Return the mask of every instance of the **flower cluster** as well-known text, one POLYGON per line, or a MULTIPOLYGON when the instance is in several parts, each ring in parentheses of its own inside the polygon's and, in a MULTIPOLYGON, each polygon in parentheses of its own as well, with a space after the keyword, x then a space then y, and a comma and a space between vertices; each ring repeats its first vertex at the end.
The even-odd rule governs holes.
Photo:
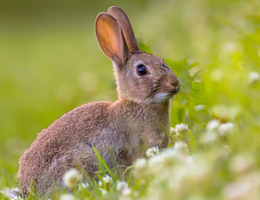
POLYGON ((104 176, 106 177, 102 177, 102 181, 99 181, 99 186, 102 187, 103 186, 104 187, 109 185, 113 183, 113 180, 110 176, 106 175, 104 176))
POLYGON ((200 142, 204 144, 211 144, 215 142, 220 136, 223 137, 227 136, 235 131, 235 127, 233 123, 229 122, 227 123, 223 123, 221 124, 219 120, 214 119, 210 121, 209 121, 206 126, 206 131, 200 137, 200 142))
POLYGON ((116 190, 122 192, 120 193, 124 196, 129 196, 131 194, 132 190, 133 189, 129 188, 127 183, 123 181, 124 182, 118 181, 116 186, 116 190))
POLYGON ((186 133, 188 133, 189 130, 188 125, 187 125, 183 123, 179 124, 178 124, 173 128, 172 126, 170 129, 170 136, 172 141, 175 142, 180 140, 185 137, 186 133))
POLYGON ((152 147, 148 149, 147 148, 146 155, 148 157, 152 157, 158 154, 159 152, 159 148, 157 147, 152 147))

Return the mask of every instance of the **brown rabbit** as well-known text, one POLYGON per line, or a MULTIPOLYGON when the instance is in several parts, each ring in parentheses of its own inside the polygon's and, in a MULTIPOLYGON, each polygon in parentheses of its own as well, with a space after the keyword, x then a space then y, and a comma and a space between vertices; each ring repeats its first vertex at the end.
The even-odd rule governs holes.
POLYGON ((98 170, 98 164, 92 145, 96 148, 107 163, 112 168, 115 160, 118 166, 123 166, 127 167, 131 165, 136 158, 144 156, 147 148, 155 146, 162 148, 166 147, 168 143, 169 123, 169 99, 180 90, 180 82, 177 77, 161 58, 146 53, 141 51, 136 40, 129 20, 125 13, 118 7, 110 7, 107 13, 101 13, 97 16, 95 28, 97 39, 101 48, 105 55, 111 59, 113 63, 116 80, 118 96, 119 99, 115 103, 106 101, 89 103, 81 106, 65 114, 46 129, 43 130, 32 144, 24 153, 20 159, 19 179, 20 185, 20 192, 26 196, 28 195, 31 182, 33 180, 38 195, 43 195, 53 190, 53 182, 55 182, 58 188, 65 187, 61 177, 68 169, 78 167, 84 170, 90 177, 94 177, 94 172, 98 170))

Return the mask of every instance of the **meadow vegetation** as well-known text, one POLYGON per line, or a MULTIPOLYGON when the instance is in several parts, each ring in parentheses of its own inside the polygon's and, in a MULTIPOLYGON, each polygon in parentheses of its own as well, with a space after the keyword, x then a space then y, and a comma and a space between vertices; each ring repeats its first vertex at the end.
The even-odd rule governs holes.
MULTIPOLYGON (((78 169, 73 170, 64 175, 64 180, 72 190, 72 194, 66 194, 66 191, 55 192, 53 199, 117 199, 124 200, 137 199, 224 200, 257 200, 260 196, 260 74, 260 2, 256 0, 241 0, 233 1, 215 0, 159 1, 152 0, 148 1, 133 1, 129 3, 114 1, 103 3, 99 1, 94 5, 78 1, 70 8, 71 2, 65 0, 62 9, 57 9, 61 4, 45 3, 40 9, 37 5, 28 2, 13 8, 11 4, 6 4, 1 13, 0 40, 0 95, 0 188, 9 188, 17 186, 18 159, 36 137, 38 132, 45 128, 64 113, 87 102, 106 100, 115 101, 117 97, 111 62, 101 53, 94 34, 94 19, 99 12, 106 11, 109 6, 116 5, 122 8, 130 18, 141 48, 143 50, 162 57, 180 79, 181 83, 181 91, 172 99, 170 112, 171 132, 171 141, 168 148, 160 151, 155 147, 147 150, 147 156, 139 159, 126 171, 133 175, 120 181, 114 171, 108 168, 97 152, 97 159, 100 164, 100 170, 97 174, 99 181, 89 180, 86 184, 80 181, 85 174, 78 169)), ((30 199, 37 199, 37 194, 32 193, 30 199)))

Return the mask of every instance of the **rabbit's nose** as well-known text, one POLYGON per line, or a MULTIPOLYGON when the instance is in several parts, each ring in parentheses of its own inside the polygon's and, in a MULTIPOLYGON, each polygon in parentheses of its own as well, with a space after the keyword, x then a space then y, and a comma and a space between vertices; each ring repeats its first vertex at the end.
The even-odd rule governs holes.
POLYGON ((178 78, 174 75, 175 76, 171 78, 169 83, 172 87, 172 93, 177 93, 180 89, 180 83, 178 78))

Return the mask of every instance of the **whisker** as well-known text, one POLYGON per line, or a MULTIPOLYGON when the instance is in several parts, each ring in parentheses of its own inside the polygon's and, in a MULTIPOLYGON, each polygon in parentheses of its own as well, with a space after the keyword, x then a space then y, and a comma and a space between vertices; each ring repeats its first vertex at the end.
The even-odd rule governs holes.
POLYGON ((176 101, 181 103, 182 104, 183 104, 188 101, 188 102, 192 101, 192 97, 191 96, 187 91, 181 90, 180 90, 178 94, 176 96, 176 101))
POLYGON ((191 100, 191 95, 186 91, 181 90, 180 94, 181 94, 187 98, 187 99, 191 100))

